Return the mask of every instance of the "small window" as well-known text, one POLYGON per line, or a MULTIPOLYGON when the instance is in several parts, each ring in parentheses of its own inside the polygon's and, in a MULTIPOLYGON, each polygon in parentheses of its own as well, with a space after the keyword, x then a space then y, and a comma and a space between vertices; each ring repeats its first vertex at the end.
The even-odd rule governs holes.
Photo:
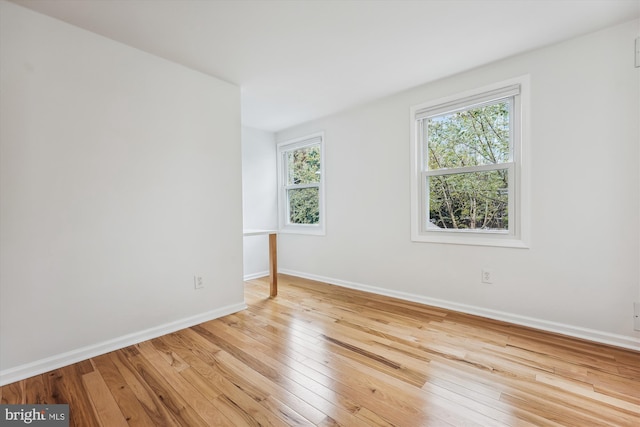
POLYGON ((279 208, 279 219, 280 231, 287 232, 309 234, 324 234, 323 157, 323 147, 324 139, 322 133, 303 138, 285 142, 278 144, 279 208))
POLYGON ((523 94, 526 90, 524 80, 505 84, 418 106, 412 108, 412 116, 415 126, 412 139, 412 165, 414 174, 412 210, 412 240, 416 241, 525 247, 526 227, 525 197, 523 150, 523 94))

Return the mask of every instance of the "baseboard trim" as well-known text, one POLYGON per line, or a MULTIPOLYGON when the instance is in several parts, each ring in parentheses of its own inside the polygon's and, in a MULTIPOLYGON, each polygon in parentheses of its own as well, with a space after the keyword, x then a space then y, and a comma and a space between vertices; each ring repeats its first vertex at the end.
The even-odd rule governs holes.
POLYGON ((245 275, 244 274, 243 280, 246 281, 255 279, 267 276, 269 275, 269 271, 265 271, 261 272, 253 273, 245 275))
POLYGON ((247 309, 245 302, 227 306, 175 321, 113 339, 46 358, 0 371, 0 386, 2 386, 75 363, 132 345, 218 318, 247 309))
POLYGON ((327 283, 343 287, 428 305, 502 321, 564 335, 637 351, 640 351, 640 338, 609 333, 525 316, 444 300, 367 285, 288 269, 280 269, 279 272, 285 274, 327 283))

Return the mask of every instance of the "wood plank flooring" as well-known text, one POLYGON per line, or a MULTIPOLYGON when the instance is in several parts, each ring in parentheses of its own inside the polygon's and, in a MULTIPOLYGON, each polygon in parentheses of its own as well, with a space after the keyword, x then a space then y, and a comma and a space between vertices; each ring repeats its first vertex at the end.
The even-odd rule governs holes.
POLYGON ((574 339, 491 320, 282 275, 277 299, 268 299, 269 287, 267 278, 246 282, 247 310, 0 388, 1 403, 69 403, 72 426, 330 426, 640 426, 640 353, 574 339))

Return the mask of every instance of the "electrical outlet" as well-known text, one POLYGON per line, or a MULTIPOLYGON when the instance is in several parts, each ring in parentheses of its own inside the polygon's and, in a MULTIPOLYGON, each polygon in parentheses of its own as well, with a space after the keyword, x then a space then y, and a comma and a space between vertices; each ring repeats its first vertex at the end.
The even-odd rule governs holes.
POLYGON ((487 284, 492 284, 493 282, 493 272, 491 269, 483 268, 481 271, 481 282, 487 284))
POLYGON ((194 289, 200 289, 204 288, 204 284, 202 276, 194 276, 194 289))
POLYGON ((640 302, 634 302, 634 330, 639 331, 640 331, 640 302))

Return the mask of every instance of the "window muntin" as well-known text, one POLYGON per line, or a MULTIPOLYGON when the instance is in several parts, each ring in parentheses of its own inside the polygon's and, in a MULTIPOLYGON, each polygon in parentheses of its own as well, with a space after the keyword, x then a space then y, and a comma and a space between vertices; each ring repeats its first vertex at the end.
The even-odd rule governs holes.
POLYGON ((284 232, 296 232, 314 234, 324 234, 323 193, 323 164, 322 160, 323 146, 323 136, 320 134, 278 144, 279 190, 280 230, 284 232))
POLYGON ((528 247, 529 205, 528 146, 527 142, 529 78, 526 76, 411 107, 412 127, 412 170, 411 235, 413 241, 515 247, 528 247))

